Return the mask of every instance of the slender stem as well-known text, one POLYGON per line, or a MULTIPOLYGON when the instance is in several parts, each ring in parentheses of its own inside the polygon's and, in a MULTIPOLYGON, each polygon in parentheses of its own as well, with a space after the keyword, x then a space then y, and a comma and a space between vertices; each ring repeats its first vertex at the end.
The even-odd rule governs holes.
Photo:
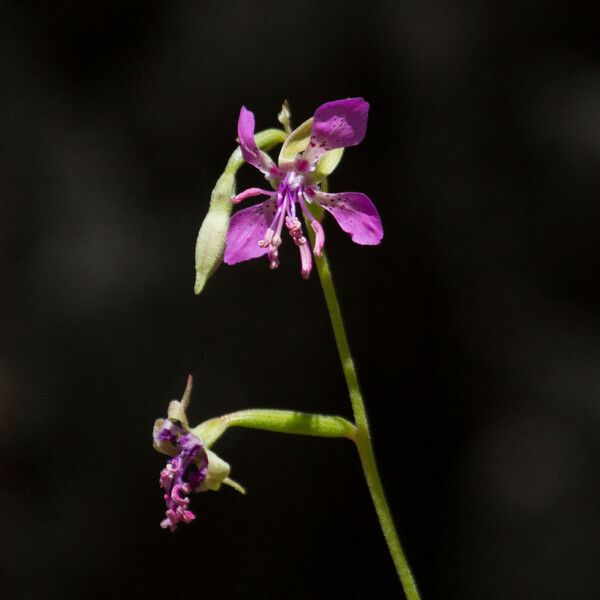
POLYGON ((342 417, 285 410, 271 409, 247 409, 217 417, 204 422, 192 430, 209 448, 230 427, 240 427, 289 434, 331 438, 345 438, 356 441, 357 429, 352 423, 342 417))
MULTIPOLYGON (((371 440, 367 415, 348 341, 328 261, 325 255, 316 258, 316 266, 324 294, 344 375, 349 393, 357 429, 356 444, 366 480, 385 540, 408 600, 420 600, 418 589, 399 539, 378 471, 371 440)), ((313 234, 311 228, 307 227, 309 234, 313 234)))
POLYGON ((336 438, 343 437, 354 441, 357 434, 357 429, 352 423, 342 417, 283 410, 261 409, 251 409, 234 412, 220 417, 230 426, 234 426, 271 431, 281 433, 321 437, 336 438))

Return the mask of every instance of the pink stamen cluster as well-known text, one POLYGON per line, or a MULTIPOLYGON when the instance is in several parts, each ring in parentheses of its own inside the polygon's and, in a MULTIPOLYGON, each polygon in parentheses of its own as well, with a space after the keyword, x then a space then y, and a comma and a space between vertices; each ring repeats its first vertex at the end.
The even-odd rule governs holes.
MULTIPOLYGON (((253 195, 266 195, 270 198, 273 216, 262 238, 258 242, 259 248, 266 248, 270 268, 275 270, 279 265, 279 248, 282 242, 281 235, 284 224, 295 244, 299 248, 301 263, 301 274, 303 278, 308 278, 312 267, 312 261, 310 245, 303 231, 301 221, 297 218, 296 207, 297 202, 303 213, 310 222, 316 234, 316 238, 313 250, 315 256, 321 256, 325 240, 323 228, 310 212, 306 204, 311 202, 310 196, 316 192, 316 186, 304 184, 304 174, 297 166, 296 170, 289 171, 283 177, 276 192, 257 188, 250 188, 232 199, 236 204, 253 195)), ((301 163, 308 167, 308 162, 302 159, 301 163)))
POLYGON ((185 434, 182 428, 167 420, 156 437, 161 441, 168 441, 179 450, 179 454, 169 461, 160 474, 159 485, 165 490, 164 498, 167 508, 164 519, 160 527, 174 531, 179 523, 190 524, 195 518, 195 514, 189 509, 190 499, 189 495, 194 492, 206 477, 208 464, 206 452, 201 441, 194 435, 190 433, 185 434))
POLYGON ((181 472, 181 459, 177 457, 170 461, 167 465, 161 472, 160 479, 160 486, 167 491, 163 496, 167 505, 166 517, 161 523, 161 528, 168 528, 173 532, 176 528, 178 523, 181 522, 187 524, 191 522, 195 519, 195 514, 188 509, 190 501, 189 496, 182 494, 190 494, 191 490, 188 484, 173 483, 178 479, 181 472))

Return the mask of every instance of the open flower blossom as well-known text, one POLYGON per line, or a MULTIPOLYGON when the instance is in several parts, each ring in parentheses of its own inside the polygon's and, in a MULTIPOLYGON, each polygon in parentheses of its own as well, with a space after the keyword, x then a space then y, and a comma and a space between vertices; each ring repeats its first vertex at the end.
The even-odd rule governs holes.
POLYGON ((179 523, 189 524, 195 519, 195 515, 189 508, 191 494, 209 490, 218 490, 223 482, 244 494, 244 489, 237 483, 229 478, 230 466, 208 448, 219 436, 201 424, 191 431, 185 413, 190 400, 192 387, 192 379, 190 375, 181 401, 173 400, 168 407, 168 419, 158 419, 155 423, 153 433, 154 447, 161 452, 173 457, 161 471, 159 481, 160 487, 165 490, 164 497, 167 509, 160 527, 174 531, 179 523), (208 443, 203 442, 203 431, 207 431, 208 443))
POLYGON ((263 195, 268 198, 261 203, 239 211, 232 217, 228 229, 224 261, 230 265, 267 254, 271 269, 279 266, 279 248, 284 225, 299 250, 302 276, 307 279, 312 268, 311 250, 299 217, 305 216, 314 231, 315 239, 312 251, 316 256, 321 256, 325 241, 324 231, 320 222, 309 210, 308 205, 315 203, 330 213, 344 231, 348 233, 354 242, 363 245, 377 245, 384 235, 381 221, 373 202, 361 192, 324 193, 318 184, 333 171, 341 159, 343 148, 359 144, 365 136, 369 105, 362 97, 330 101, 316 109, 313 117, 301 125, 289 135, 282 147, 277 164, 264 152, 259 149, 254 138, 255 121, 253 113, 242 106, 238 123, 238 138, 244 161, 259 169, 274 189, 249 188, 231 199, 236 204, 250 197, 263 195))

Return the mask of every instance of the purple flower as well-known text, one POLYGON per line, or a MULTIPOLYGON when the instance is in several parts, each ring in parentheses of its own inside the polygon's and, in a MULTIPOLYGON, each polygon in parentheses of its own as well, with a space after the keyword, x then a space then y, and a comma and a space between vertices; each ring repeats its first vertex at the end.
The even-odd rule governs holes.
POLYGON ((199 438, 191 433, 186 433, 181 426, 167 419, 155 433, 155 443, 159 444, 167 442, 173 446, 177 453, 161 472, 159 481, 161 486, 165 491, 164 497, 167 507, 165 519, 161 523, 161 527, 174 531, 180 522, 187 524, 195 519, 195 515, 189 508, 190 499, 189 495, 197 490, 206 478, 208 470, 208 457, 203 445, 199 438))
POLYGON ((284 224, 300 253, 302 277, 308 278, 312 267, 311 250, 299 217, 304 214, 315 233, 314 254, 321 257, 325 241, 323 226, 310 212, 307 205, 315 203, 330 213, 344 231, 350 234, 352 241, 362 245, 377 245, 383 237, 383 228, 375 206, 367 196, 359 192, 324 193, 318 185, 338 164, 343 148, 359 144, 365 136, 369 105, 363 98, 350 98, 325 103, 316 110, 313 117, 292 132, 282 147, 277 166, 268 155, 257 147, 254 138, 255 119, 253 113, 242 107, 238 123, 238 139, 244 160, 258 169, 271 183, 274 189, 249 188, 233 198, 234 204, 250 197, 264 195, 268 198, 261 203, 237 212, 232 218, 228 229, 224 261, 230 265, 267 254, 271 269, 279 265, 279 249, 284 224))

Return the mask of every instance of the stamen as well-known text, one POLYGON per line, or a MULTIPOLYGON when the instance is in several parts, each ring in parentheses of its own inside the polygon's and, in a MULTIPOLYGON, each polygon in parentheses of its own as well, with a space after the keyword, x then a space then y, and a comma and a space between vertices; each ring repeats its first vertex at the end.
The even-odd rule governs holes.
POLYGON ((277 230, 277 225, 282 215, 283 210, 282 197, 281 193, 277 191, 277 200, 278 206, 275 215, 266 231, 263 239, 258 242, 259 247, 264 248, 270 245, 273 237, 277 230))
POLYGON ((270 246, 267 256, 268 256, 269 263, 269 267, 272 269, 276 269, 279 265, 279 261, 278 252, 277 248, 270 246))
POLYGON ((310 199, 308 195, 304 194, 298 199, 298 201, 305 216, 310 222, 312 227, 315 232, 315 240, 313 252, 318 257, 322 256, 322 253, 325 241, 324 231, 323 228, 319 222, 310 212, 306 206, 305 201, 310 203, 310 199))
POLYGON ((316 256, 321 257, 325 241, 324 230, 320 223, 315 219, 311 220, 311 225, 315 233, 315 241, 313 251, 316 256))
POLYGON ((271 244, 271 241, 275 232, 270 226, 265 232, 264 238, 258 242, 259 247, 263 248, 271 244))
POLYGON ((305 204, 305 200, 309 203, 311 202, 308 196, 304 194, 298 198, 298 201, 302 210, 304 214, 311 222, 311 223, 315 221, 316 219, 308 209, 305 204))
POLYGON ((182 486, 178 484, 173 487, 171 493, 171 497, 174 502, 179 506, 185 506, 187 509, 187 505, 189 505, 189 499, 185 496, 181 495, 180 491, 182 490, 182 486))
POLYGON ((302 229, 300 221, 296 218, 286 217, 286 227, 288 228, 290 236, 294 239, 294 242, 298 245, 304 244, 306 241, 302 234, 302 229))
POLYGON ((237 195, 232 197, 231 200, 235 205, 246 199, 252 197, 262 195, 272 197, 276 195, 276 192, 259 188, 249 188, 237 195))
POLYGON ((168 462, 166 466, 161 472, 159 481, 160 487, 164 489, 168 489, 172 483, 175 475, 178 471, 178 468, 175 468, 172 464, 172 462, 168 462))
POLYGON ((303 235, 301 222, 296 218, 286 217, 286 225, 292 238, 297 246, 299 247, 301 262, 301 274, 304 279, 308 278, 312 267, 312 260, 309 245, 305 236, 303 235))
POLYGON ((286 214, 289 206, 290 200, 289 193, 287 189, 283 195, 283 200, 281 205, 278 211, 278 220, 276 225, 275 234, 271 243, 273 246, 278 247, 281 243, 281 233, 286 214))
POLYGON ((312 258, 308 244, 305 243, 300 245, 299 246, 301 262, 301 275, 304 279, 308 279, 312 268, 312 258))
POLYGON ((164 497, 167 508, 164 519, 161 523, 161 527, 174 531, 180 522, 189 523, 195 519, 194 513, 188 509, 190 502, 190 495, 206 477, 207 471, 208 459, 201 440, 191 433, 182 434, 184 429, 179 428, 181 433, 174 434, 173 443, 179 451, 179 454, 169 461, 160 474, 160 485, 165 491, 164 497))

